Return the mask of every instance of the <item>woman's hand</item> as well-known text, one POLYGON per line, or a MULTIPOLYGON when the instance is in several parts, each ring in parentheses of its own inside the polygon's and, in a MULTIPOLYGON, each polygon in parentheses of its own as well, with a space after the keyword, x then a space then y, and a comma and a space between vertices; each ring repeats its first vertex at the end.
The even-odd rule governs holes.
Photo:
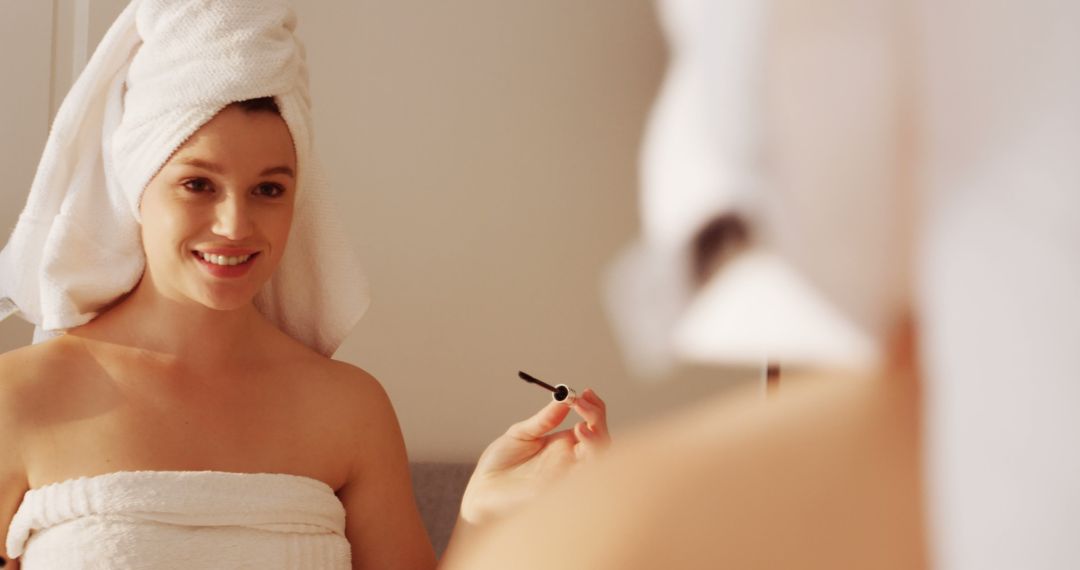
POLYGON ((461 510, 462 520, 477 525, 507 514, 531 499, 552 482, 558 479, 579 462, 587 460, 607 447, 610 441, 606 420, 606 405, 593 390, 587 389, 570 405, 553 401, 533 416, 513 425, 484 451, 464 494, 461 510), (549 433, 562 423, 572 408, 582 419, 572 429, 549 433))

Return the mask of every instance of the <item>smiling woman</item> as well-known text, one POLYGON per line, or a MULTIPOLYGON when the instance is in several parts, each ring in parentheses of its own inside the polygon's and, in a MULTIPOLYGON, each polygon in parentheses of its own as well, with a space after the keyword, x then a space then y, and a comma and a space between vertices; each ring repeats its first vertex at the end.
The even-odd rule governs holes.
MULTIPOLYGON (((292 10, 278 0, 134 0, 110 29, 57 115, 24 215, 0 257, 0 300, 38 328, 37 344, 0 355, 0 558, 16 558, 25 570, 103 568, 432 568, 436 559, 414 504, 402 435, 388 397, 377 380, 355 366, 329 358, 368 305, 363 279, 336 222, 331 198, 314 159, 306 65, 292 10)), ((597 394, 588 389, 572 404, 552 403, 496 440, 481 460, 462 505, 460 529, 499 518, 607 444, 606 413, 597 394), (572 409, 584 419, 574 429, 551 433, 572 409)))
POLYGON ((184 143, 146 187, 141 204, 142 238, 148 264, 139 287, 149 284, 171 298, 186 296, 220 310, 235 309, 249 302, 275 270, 285 250, 294 211, 296 158, 289 129, 269 99, 230 104, 184 143))

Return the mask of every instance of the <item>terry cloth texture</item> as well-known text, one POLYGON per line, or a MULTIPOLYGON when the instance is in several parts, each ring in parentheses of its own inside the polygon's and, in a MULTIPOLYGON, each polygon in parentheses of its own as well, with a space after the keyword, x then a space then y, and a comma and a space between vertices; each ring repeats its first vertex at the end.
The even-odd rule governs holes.
POLYGON ((345 510, 332 489, 322 481, 295 475, 261 473, 257 474, 208 471, 128 471, 68 480, 27 492, 8 530, 7 549, 11 556, 20 558, 24 570, 41 570, 238 568, 265 569, 350 569, 350 546, 345 536, 345 510))

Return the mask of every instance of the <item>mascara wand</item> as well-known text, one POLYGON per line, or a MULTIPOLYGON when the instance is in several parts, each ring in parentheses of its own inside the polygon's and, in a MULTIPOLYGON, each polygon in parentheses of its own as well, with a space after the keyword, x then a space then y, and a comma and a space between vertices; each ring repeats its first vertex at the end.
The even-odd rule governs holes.
POLYGON ((519 371, 518 376, 526 382, 538 385, 552 392, 552 396, 555 401, 564 403, 568 405, 572 404, 575 400, 577 396, 576 392, 571 388, 564 384, 560 384, 553 386, 539 379, 534 377, 523 371, 519 371))

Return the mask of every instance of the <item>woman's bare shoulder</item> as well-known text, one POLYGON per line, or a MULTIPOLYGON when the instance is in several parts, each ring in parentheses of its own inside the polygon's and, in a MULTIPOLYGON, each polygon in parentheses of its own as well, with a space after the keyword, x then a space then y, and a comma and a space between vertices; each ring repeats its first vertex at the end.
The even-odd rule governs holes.
POLYGON ((319 418, 311 422, 322 427, 323 445, 330 441, 324 434, 334 434, 332 447, 334 456, 347 463, 345 485, 359 473, 371 476, 373 465, 404 453, 400 426, 392 404, 382 384, 365 370, 352 364, 323 357, 314 368, 309 369, 309 377, 296 379, 304 384, 296 392, 304 402, 304 417, 319 418))
POLYGON ((54 391, 61 384, 72 377, 72 371, 78 368, 81 357, 86 356, 71 340, 62 336, 42 343, 21 347, 0 355, 0 405, 15 406, 12 410, 0 409, 0 414, 13 413, 26 408, 26 404, 37 395, 54 391))
POLYGON ((295 393, 306 395, 304 399, 326 412, 339 411, 346 416, 343 420, 360 414, 385 414, 390 405, 388 397, 380 382, 371 374, 358 366, 323 355, 295 341, 289 339, 275 350, 274 362, 270 364, 274 369, 281 371, 291 384, 295 393))
POLYGON ((292 395, 291 408, 318 423, 325 422, 346 430, 334 429, 338 433, 350 434, 344 444, 353 449, 368 444, 372 435, 383 433, 393 434, 399 430, 397 419, 389 398, 381 383, 370 373, 358 366, 322 354, 277 330, 271 330, 261 350, 271 356, 264 364, 288 385, 286 391, 292 395))
POLYGON ((288 377, 305 387, 318 385, 321 392, 331 391, 335 395, 345 397, 365 393, 370 394, 381 390, 381 385, 370 373, 355 365, 325 356, 295 341, 289 340, 272 349, 274 356, 272 362, 268 363, 272 368, 288 372, 288 377))
POLYGON ((319 364, 319 374, 328 393, 346 405, 348 411, 384 416, 388 413, 392 414, 391 404, 383 386, 373 375, 358 366, 345 362, 328 358, 324 358, 319 364))
POLYGON ((293 377, 302 382, 324 382, 345 390, 366 389, 370 390, 379 387, 379 383, 371 374, 359 367, 324 355, 286 334, 275 327, 269 327, 261 349, 269 354, 273 354, 271 365, 283 369, 291 369, 293 377))

